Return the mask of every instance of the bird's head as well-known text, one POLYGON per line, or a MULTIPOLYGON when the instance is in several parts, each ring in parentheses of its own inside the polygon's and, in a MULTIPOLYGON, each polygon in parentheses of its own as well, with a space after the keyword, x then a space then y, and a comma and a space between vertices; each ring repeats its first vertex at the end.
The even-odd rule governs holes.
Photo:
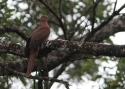
POLYGON ((41 21, 47 21, 48 20, 48 16, 47 15, 43 15, 41 18, 41 21))

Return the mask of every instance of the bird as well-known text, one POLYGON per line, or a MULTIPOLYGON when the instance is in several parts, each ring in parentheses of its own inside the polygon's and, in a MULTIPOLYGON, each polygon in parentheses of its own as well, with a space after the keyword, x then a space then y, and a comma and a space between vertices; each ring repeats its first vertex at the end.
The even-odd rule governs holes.
POLYGON ((47 15, 43 15, 40 19, 40 24, 36 30, 34 31, 33 32, 29 37, 26 44, 25 50, 26 52, 25 53, 29 60, 28 59, 28 64, 27 68, 26 77, 29 77, 33 69, 35 64, 35 59, 36 61, 39 52, 40 46, 41 46, 43 42, 47 41, 50 34, 50 28, 47 22, 48 20, 48 16, 47 15))

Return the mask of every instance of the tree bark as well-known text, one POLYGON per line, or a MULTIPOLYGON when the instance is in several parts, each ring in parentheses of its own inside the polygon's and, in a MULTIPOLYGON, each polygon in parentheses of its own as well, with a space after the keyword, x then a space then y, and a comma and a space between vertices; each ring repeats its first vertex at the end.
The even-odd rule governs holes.
MULTIPOLYGON (((49 71, 53 69, 61 64, 66 62, 71 61, 82 59, 84 60, 84 56, 85 54, 95 56, 112 56, 121 57, 125 57, 125 46, 123 45, 115 45, 101 44, 93 42, 79 42, 75 41, 59 40, 52 40, 54 41, 49 41, 44 44, 44 48, 42 49, 47 49, 49 48, 53 50, 52 52, 47 55, 47 57, 45 56, 41 58, 38 57, 39 60, 37 60, 37 67, 35 66, 34 71, 43 69, 43 71, 46 67, 47 65, 48 71, 49 71), (38 66, 39 69, 37 69, 38 66)), ((15 55, 21 56, 25 58, 23 47, 17 44, 7 43, 2 43, 4 44, 3 46, 1 42, 0 49, 0 50, 4 50, 4 52, 8 52, 15 55)), ((0 66, 1 65, 5 64, 4 65, 17 71, 24 72, 24 73, 26 72, 27 64, 27 60, 21 60, 23 61, 10 62, 8 63, 4 62, 0 62, 0 66)), ((2 68, 0 68, 0 76, 7 75, 12 75, 14 74, 8 71, 4 71, 4 69, 2 68)), ((43 54, 41 53, 39 53, 39 56, 43 54)), ((43 51, 45 50, 40 49, 43 51)))

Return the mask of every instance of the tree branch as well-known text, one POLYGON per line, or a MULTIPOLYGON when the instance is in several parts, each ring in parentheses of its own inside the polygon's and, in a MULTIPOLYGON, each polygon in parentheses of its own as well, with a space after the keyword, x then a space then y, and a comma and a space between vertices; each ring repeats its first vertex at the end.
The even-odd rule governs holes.
POLYGON ((87 40, 91 37, 99 30, 107 24, 110 23, 108 22, 112 20, 114 16, 118 15, 120 11, 124 8, 125 8, 125 3, 124 5, 120 7, 117 11, 114 11, 110 17, 106 20, 102 22, 99 26, 92 30, 94 31, 92 32, 91 36, 86 39, 87 40))
POLYGON ((0 53, 8 53, 22 57, 24 57, 24 47, 21 46, 21 45, 13 43, 0 42, 0 53))
POLYGON ((115 12, 117 1, 117 0, 116 1, 114 7, 113 12, 115 12))
MULTIPOLYGON (((44 44, 44 47, 47 49, 57 50, 61 52, 75 53, 73 52, 84 54, 88 54, 96 56, 102 56, 100 55, 107 56, 112 56, 121 57, 125 57, 125 53, 124 50, 125 46, 123 45, 111 45, 101 44, 93 42, 81 42, 75 41, 59 40, 54 40, 50 41, 46 41, 48 42, 44 44)), ((23 57, 25 57, 24 54, 24 48, 21 46, 17 44, 12 43, 8 43, 2 42, 4 43, 0 43, 0 53, 9 53, 23 57)))
POLYGON ((114 16, 119 15, 119 13, 124 7, 125 9, 125 3, 124 5, 120 7, 117 11, 114 11, 110 17, 99 25, 96 29, 95 27, 93 34, 94 33, 96 32, 100 29, 110 21, 112 20, 114 16))
POLYGON ((106 39, 110 36, 118 32, 125 31, 125 19, 124 21, 125 17, 125 14, 122 14, 124 15, 117 17, 119 18, 116 18, 111 21, 106 25, 99 30, 92 36, 91 37, 91 38, 87 40, 86 38, 86 40, 90 42, 94 41, 95 42, 101 42, 105 39, 106 39))
MULTIPOLYGON (((68 65, 68 63, 66 63, 62 64, 62 65, 59 69, 55 74, 55 75, 52 77, 56 79, 60 76, 58 75, 61 75, 64 70, 65 70, 68 65)), ((52 86, 54 82, 51 82, 49 85, 50 89, 51 87, 52 86)))
MULTIPOLYGON (((39 70, 45 69, 47 65, 48 71, 49 71, 53 69, 63 63, 75 60, 83 59, 85 59, 81 57, 83 56, 81 55, 86 54, 97 56, 102 56, 100 55, 107 56, 112 56, 121 57, 125 57, 125 45, 110 45, 102 44, 91 42, 80 42, 74 41, 59 40, 55 40, 51 41, 46 42, 48 43, 43 44, 44 46, 52 49, 57 51, 53 51, 46 56, 48 57, 43 57, 40 59, 36 61, 37 66, 35 66, 34 71, 39 70), (43 61, 45 61, 44 65, 43 62, 43 61), (78 57, 75 57, 76 56, 78 57), (40 69, 37 69, 38 68, 40 69)), ((19 45, 10 43, 4 43, 4 47, 3 45, 0 45, 0 50, 6 50, 12 54, 17 54, 22 56, 25 57, 23 54, 23 47, 19 45)), ((24 72, 26 72, 27 66, 27 60, 22 60, 24 61, 7 62, 9 63, 4 62, 0 62, 0 65, 2 65, 4 64, 9 67, 17 71, 24 72)), ((12 73, 11 73, 7 71, 7 72, 1 68, 0 69, 0 76, 7 75, 12 75, 12 73)), ((42 55, 40 52, 39 55, 42 55)))
POLYGON ((13 24, 14 25, 9 25, 2 28, 0 28, 0 34, 3 34, 7 32, 13 32, 17 34, 21 37, 23 38, 21 39, 27 40, 27 38, 25 34, 21 31, 17 25, 13 24))
MULTIPOLYGON (((82 22, 84 22, 84 20, 82 21, 78 24, 77 23, 77 27, 73 27, 76 25, 77 21, 81 19, 82 15, 83 16, 87 16, 93 9, 94 8, 96 8, 100 1, 101 0, 96 1, 93 5, 92 5, 87 8, 83 8, 84 10, 82 14, 81 15, 81 16, 77 17, 78 18, 74 21, 73 22, 73 26, 72 24, 71 30, 68 31, 68 34, 71 34, 69 36, 69 40, 73 37, 76 31, 79 31, 79 28, 82 22), (74 30, 74 28, 75 28, 75 29, 74 30)), ((73 20, 73 19, 72 18, 72 20, 73 20)), ((84 26, 84 28, 85 28, 85 27, 84 26)), ((82 30, 83 32, 83 29, 82 30)))
POLYGON ((96 56, 101 56, 101 55, 105 56, 109 56, 124 57, 125 55, 125 50, 124 52, 125 46, 123 45, 112 45, 100 44, 93 42, 84 42, 86 43, 82 42, 73 41, 59 40, 52 40, 54 41, 49 41, 47 42, 47 46, 52 49, 58 50, 70 53, 74 53, 75 52, 77 53, 88 54, 96 56))
POLYGON ((68 89, 69 89, 69 83, 66 81, 61 80, 53 78, 47 77, 35 76, 37 77, 31 76, 28 78, 33 79, 43 80, 56 82, 63 84, 64 84, 64 86, 68 89))
MULTIPOLYGON (((44 80, 49 81, 47 80, 54 82, 56 82, 64 84, 64 86, 68 89, 69 89, 69 83, 65 81, 56 79, 55 78, 45 77, 37 76, 39 77, 35 76, 36 77, 32 76, 30 76, 27 78, 33 79, 44 80)), ((5 64, 1 64, 0 66, 6 70, 7 71, 8 69, 8 71, 18 75, 23 76, 25 77, 25 73, 22 73, 10 68, 6 65, 5 64)))
POLYGON ((101 0, 99 0, 96 2, 94 2, 94 0, 93 1, 94 6, 93 9, 92 22, 92 30, 93 32, 95 20, 96 14, 96 8, 100 1, 101 0))

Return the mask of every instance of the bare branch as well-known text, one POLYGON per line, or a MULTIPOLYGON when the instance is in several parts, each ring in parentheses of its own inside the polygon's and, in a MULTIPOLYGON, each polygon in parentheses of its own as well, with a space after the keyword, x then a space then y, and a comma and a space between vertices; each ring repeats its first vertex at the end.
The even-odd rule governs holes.
POLYGON ((94 5, 93 10, 93 15, 92 19, 93 17, 92 22, 92 32, 94 28, 95 19, 96 15, 96 8, 100 1, 101 0, 99 0, 96 2, 94 2, 94 0, 93 1, 94 5))
MULTIPOLYGON (((92 42, 84 42, 86 43, 82 42, 75 41, 59 40, 52 40, 54 41, 49 41, 46 43, 44 45, 46 49, 48 48, 52 50, 58 50, 63 52, 74 53, 74 52, 84 54, 88 54, 96 56, 100 56, 101 55, 105 56, 109 56, 124 57, 125 56, 124 47, 125 46, 119 45, 112 45, 100 44, 92 42), (112 51, 109 51, 110 50, 112 51)), ((0 43, 0 53, 9 53, 20 56, 25 57, 24 54, 24 48, 21 46, 17 44, 10 43, 6 43, 2 42, 4 43, 0 43)), ((39 54, 40 56, 40 53, 39 54)))
POLYGON ((84 20, 79 23, 76 28, 74 27, 78 20, 80 20, 82 16, 86 16, 93 10, 91 9, 97 7, 98 3, 99 5, 100 0, 99 0, 92 5, 85 9, 84 10, 80 17, 76 17, 78 18, 74 21, 73 20, 73 24, 71 30, 68 32, 72 34, 69 35, 69 39, 71 39, 74 35, 76 31, 78 31, 80 26, 83 21, 84 23, 84 20), (74 30, 74 28, 75 28, 75 29, 74 30))
MULTIPOLYGON (((41 76, 43 77, 39 76, 30 76, 27 78, 33 79, 44 80, 48 81, 48 80, 53 82, 57 82, 63 84, 64 84, 64 86, 68 89, 69 89, 69 83, 65 81, 53 78, 47 77, 45 77, 41 76)), ((23 76, 25 77, 25 73, 19 72, 15 70, 8 67, 7 65, 2 64, 0 65, 3 69, 4 67, 6 71, 7 70, 13 73, 18 75, 23 76)))
POLYGON ((92 41, 97 42, 101 42, 105 39, 106 39, 110 36, 118 32, 120 32, 125 31, 125 19, 124 21, 125 17, 125 14, 122 14, 124 15, 117 17, 119 18, 116 18, 111 21, 106 25, 99 30, 92 36, 91 37, 88 41, 86 38, 87 41, 92 42, 92 41))
MULTIPOLYGON (((124 5, 120 7, 117 11, 114 11, 110 17, 106 20, 101 23, 97 28, 93 29, 93 31, 91 35, 92 36, 93 35, 99 30, 103 27, 108 23, 110 23, 108 22, 112 20, 114 16, 118 15, 120 11, 124 8, 125 8, 125 3, 124 5)), ((85 40, 87 40, 91 37, 89 37, 85 40)))
POLYGON ((62 11, 61 13, 62 5, 61 7, 62 3, 62 0, 60 0, 59 3, 59 8, 60 18, 62 18, 62 11))
MULTIPOLYGON (((58 75, 61 75, 64 70, 65 70, 68 65, 68 63, 66 63, 62 64, 62 65, 59 69, 55 74, 53 77, 53 78, 57 78, 56 79, 60 76, 58 75)), ((49 85, 50 89, 51 87, 52 86, 54 82, 51 82, 49 85)))
MULTIPOLYGON (((107 56, 112 56, 121 57, 125 57, 125 45, 112 45, 100 44, 92 42, 85 42, 87 43, 74 41, 59 40, 55 40, 53 41, 49 41, 43 45, 57 51, 53 51, 45 57, 43 57, 40 59, 35 62, 37 62, 35 66, 33 71, 40 70, 45 70, 47 65, 48 71, 49 71, 53 69, 61 64, 66 62, 78 60, 83 59, 85 59, 81 57, 83 56, 81 55, 86 54, 97 56, 102 56, 100 55, 107 56), (44 63, 44 66, 42 61, 46 61, 45 65, 44 63), (40 69, 37 69, 38 68, 40 69)), ((20 60, 22 61, 4 62, 0 62, 0 65, 5 65, 14 70, 25 73, 27 68, 27 61, 29 60, 20 60)), ((0 50, 6 50, 10 51, 15 54, 16 51, 18 54, 23 56, 23 51, 21 46, 16 44, 9 43, 7 44, 4 43, 5 46, 3 46, 4 48, 1 47, 1 44, 0 46, 0 50), (8 44, 12 44, 10 45, 8 44), (10 46, 10 48, 8 47, 10 46)), ((0 76, 7 75, 13 75, 13 73, 11 72, 6 71, 2 68, 0 68, 0 76)), ((41 55, 43 54, 38 54, 41 55)))
POLYGON ((25 76, 25 73, 20 72, 13 69, 7 66, 7 63, 2 63, 4 64, 0 64, 1 68, 4 68, 7 72, 7 70, 12 73, 23 76, 25 76))
POLYGON ((24 49, 21 45, 13 43, 9 43, 1 42, 0 45, 0 53, 8 53, 13 54, 19 56, 24 57, 24 49))
POLYGON ((116 1, 114 7, 113 12, 115 12, 117 1, 117 0, 116 1))
POLYGON ((35 76, 31 76, 27 78, 33 79, 44 80, 48 81, 57 82, 63 84, 64 84, 64 86, 68 89, 69 89, 69 83, 63 80, 55 79, 56 78, 45 77, 37 76, 33 77, 35 76))
POLYGON ((125 56, 125 52, 124 50, 125 46, 123 45, 112 45, 100 44, 92 42, 84 42, 86 43, 82 42, 73 41, 59 40, 52 40, 54 41, 49 41, 47 42, 47 46, 52 49, 58 50, 66 52, 75 53, 73 52, 77 53, 90 54, 90 55, 99 56, 101 55, 106 56, 110 56, 123 57, 125 56))

